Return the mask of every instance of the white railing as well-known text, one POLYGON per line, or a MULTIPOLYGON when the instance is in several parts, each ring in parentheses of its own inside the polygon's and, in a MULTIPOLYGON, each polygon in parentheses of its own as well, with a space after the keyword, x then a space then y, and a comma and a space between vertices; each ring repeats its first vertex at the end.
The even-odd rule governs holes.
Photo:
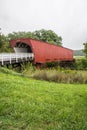
POLYGON ((3 66, 4 64, 4 62, 9 62, 11 64, 13 61, 17 63, 20 59, 22 62, 23 59, 27 61, 29 60, 33 60, 34 58, 34 54, 32 53, 0 53, 0 62, 3 66))

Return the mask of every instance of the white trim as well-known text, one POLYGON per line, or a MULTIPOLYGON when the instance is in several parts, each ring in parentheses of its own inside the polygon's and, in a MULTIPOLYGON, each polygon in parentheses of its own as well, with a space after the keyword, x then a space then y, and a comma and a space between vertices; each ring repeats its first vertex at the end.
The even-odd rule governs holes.
POLYGON ((5 61, 6 63, 6 61, 10 63, 11 65, 12 61, 19 62, 17 61, 21 60, 25 59, 27 62, 29 58, 30 61, 32 59, 33 61, 34 57, 34 54, 32 53, 0 53, 0 61, 3 66, 5 61))

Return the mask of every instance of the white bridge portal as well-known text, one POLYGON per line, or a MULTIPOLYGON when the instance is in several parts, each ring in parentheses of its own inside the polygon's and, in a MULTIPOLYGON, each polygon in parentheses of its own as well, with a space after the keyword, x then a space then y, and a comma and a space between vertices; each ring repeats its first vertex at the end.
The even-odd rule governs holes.
POLYGON ((32 53, 0 53, 0 65, 3 65, 1 66, 9 64, 19 63, 27 61, 33 61, 34 57, 34 54, 32 53))

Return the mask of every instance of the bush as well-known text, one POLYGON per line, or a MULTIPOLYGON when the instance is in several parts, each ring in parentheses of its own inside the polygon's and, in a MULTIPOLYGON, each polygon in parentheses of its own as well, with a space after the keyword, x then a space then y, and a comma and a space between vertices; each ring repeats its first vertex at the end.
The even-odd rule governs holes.
POLYGON ((85 58, 81 58, 83 59, 76 59, 74 63, 74 67, 73 68, 77 70, 87 70, 87 59, 85 58))
POLYGON ((82 60, 82 65, 83 69, 86 69, 87 71, 87 58, 83 59, 82 60))
POLYGON ((87 83, 87 72, 86 74, 83 70, 82 72, 80 71, 67 70, 63 71, 65 70, 61 71, 56 70, 58 71, 54 70, 40 70, 42 71, 38 71, 38 72, 33 74, 33 78, 40 80, 53 81, 53 82, 62 83, 87 83))
POLYGON ((48 74, 44 71, 39 71, 38 69, 38 73, 37 71, 33 76, 33 78, 43 80, 48 80, 47 75, 48 74))

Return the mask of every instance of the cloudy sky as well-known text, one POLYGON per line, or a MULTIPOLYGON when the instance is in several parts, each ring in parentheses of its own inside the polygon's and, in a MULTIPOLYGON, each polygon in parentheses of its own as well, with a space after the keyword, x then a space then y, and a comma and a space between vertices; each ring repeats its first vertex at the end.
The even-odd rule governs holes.
POLYGON ((87 41, 87 0, 0 0, 0 27, 3 34, 7 34, 12 32, 15 31, 15 32, 22 31, 33 31, 41 29, 52 30, 57 34, 62 37, 63 41, 63 46, 73 49, 82 49, 83 47, 83 42, 87 41))

